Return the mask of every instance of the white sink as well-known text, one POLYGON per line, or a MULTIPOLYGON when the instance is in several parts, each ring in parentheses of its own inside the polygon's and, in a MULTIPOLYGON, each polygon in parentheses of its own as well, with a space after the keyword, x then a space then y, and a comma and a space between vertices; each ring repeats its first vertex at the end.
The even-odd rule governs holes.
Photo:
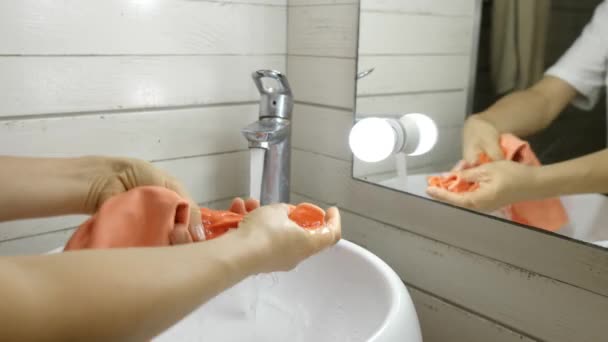
POLYGON ((336 246, 303 262, 293 271, 249 278, 215 298, 159 336, 154 341, 202 341, 234 342, 251 341, 278 342, 288 341, 293 342, 384 341, 417 342, 422 341, 418 320, 411 298, 401 280, 388 265, 367 250, 342 239, 336 246))
POLYGON ((422 341, 418 319, 411 299, 401 280, 389 266, 367 250, 342 239, 336 246, 308 259, 291 272, 262 275, 249 278, 211 300, 153 340, 156 341, 273 342, 298 342, 381 341, 418 342, 422 341))

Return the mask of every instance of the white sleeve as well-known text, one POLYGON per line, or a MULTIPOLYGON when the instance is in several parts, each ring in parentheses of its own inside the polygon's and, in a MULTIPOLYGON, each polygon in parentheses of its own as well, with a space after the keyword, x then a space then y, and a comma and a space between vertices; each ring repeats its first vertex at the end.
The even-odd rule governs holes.
POLYGON ((575 106, 585 110, 589 110, 593 108, 598 101, 606 81, 606 73, 608 53, 608 0, 605 0, 596 8, 592 19, 585 27, 582 33, 564 55, 559 59, 557 63, 547 70, 545 74, 557 77, 567 82, 575 88, 579 94, 572 102, 575 106))

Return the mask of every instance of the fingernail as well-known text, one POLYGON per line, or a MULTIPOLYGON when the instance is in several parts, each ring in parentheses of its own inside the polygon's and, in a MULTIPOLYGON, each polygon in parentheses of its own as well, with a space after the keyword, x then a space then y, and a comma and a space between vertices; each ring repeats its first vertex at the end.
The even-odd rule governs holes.
POLYGON ((196 228, 194 229, 198 240, 201 241, 205 240, 205 236, 202 225, 200 224, 194 227, 196 228))

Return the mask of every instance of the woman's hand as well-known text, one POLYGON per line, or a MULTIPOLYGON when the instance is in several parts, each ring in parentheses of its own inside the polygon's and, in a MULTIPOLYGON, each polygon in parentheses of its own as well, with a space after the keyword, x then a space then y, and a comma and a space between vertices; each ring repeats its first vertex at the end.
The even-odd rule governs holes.
POLYGON ((535 193, 538 183, 537 177, 540 167, 529 166, 510 161, 499 161, 490 163, 477 167, 458 172, 457 175, 466 181, 478 183, 479 187, 474 191, 462 193, 456 193, 435 187, 429 187, 426 192, 433 198, 455 205, 479 211, 490 212, 514 203, 527 200, 534 200, 538 197, 535 193))
POLYGON ((260 205, 259 201, 254 199, 250 199, 244 200, 240 198, 235 198, 232 202, 229 211, 233 212, 238 214, 245 215, 256 209, 260 207, 260 205))
POLYGON ((90 249, 72 253, 61 253, 48 256, 0 257, 0 315, 3 319, 0 340, 20 341, 56 340, 60 341, 105 340, 149 341, 205 302, 250 276, 261 273, 289 270, 307 257, 335 243, 340 238, 340 221, 337 209, 328 209, 327 226, 314 232, 300 228, 287 217, 288 205, 275 205, 256 209, 247 215, 239 229, 207 242, 171 247, 143 248, 90 249), (88 324, 93 316, 96 324, 88 324))
POLYGON ((84 206, 87 213, 94 213, 111 197, 140 186, 160 186, 172 190, 190 202, 190 214, 189 227, 177 227, 172 231, 170 239, 173 244, 204 240, 204 235, 201 223, 200 209, 196 202, 192 200, 188 193, 176 179, 146 161, 136 159, 122 158, 88 157, 86 158, 102 158, 96 164, 105 166, 96 169, 92 174, 89 189, 84 206))
MULTIPOLYGON (((242 215, 245 215, 254 210, 260 207, 259 201, 252 199, 244 200, 240 198, 235 198, 232 202, 229 211, 242 215)), ((176 225, 172 232, 171 237, 171 243, 174 245, 188 243, 194 242, 193 241, 187 227, 184 225, 176 225)), ((200 218, 200 210, 198 214, 200 218)))
POLYGON ((466 165, 474 165, 477 163, 479 155, 483 153, 487 154, 492 160, 496 161, 504 159, 503 153, 500 147, 500 132, 490 123, 482 118, 478 115, 473 115, 466 120, 463 130, 463 158, 466 165))
POLYGON ((260 246, 263 261, 259 271, 265 273, 279 271, 288 271, 294 268, 297 264, 305 259, 338 242, 341 237, 341 223, 338 208, 331 208, 327 210, 326 222, 325 226, 315 230, 308 230, 300 227, 288 218, 289 208, 284 204, 277 204, 258 208, 246 215, 236 231, 230 234, 236 234, 245 240, 260 246))

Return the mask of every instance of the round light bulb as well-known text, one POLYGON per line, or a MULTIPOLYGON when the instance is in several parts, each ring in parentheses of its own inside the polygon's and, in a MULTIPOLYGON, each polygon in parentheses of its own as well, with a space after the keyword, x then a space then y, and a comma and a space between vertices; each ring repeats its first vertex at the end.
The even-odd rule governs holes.
POLYGON ((430 151, 434 147, 437 142, 438 138, 438 129, 436 125, 433 120, 429 117, 423 114, 415 113, 405 115, 407 118, 412 120, 416 124, 418 131, 419 140, 418 144, 416 148, 413 152, 408 155, 412 156, 416 156, 424 154, 430 151))
POLYGON ((395 130, 387 120, 379 118, 366 118, 357 122, 351 130, 349 137, 349 145, 355 157, 365 162, 378 162, 384 160, 392 154, 395 148, 395 144, 397 139, 395 130))

